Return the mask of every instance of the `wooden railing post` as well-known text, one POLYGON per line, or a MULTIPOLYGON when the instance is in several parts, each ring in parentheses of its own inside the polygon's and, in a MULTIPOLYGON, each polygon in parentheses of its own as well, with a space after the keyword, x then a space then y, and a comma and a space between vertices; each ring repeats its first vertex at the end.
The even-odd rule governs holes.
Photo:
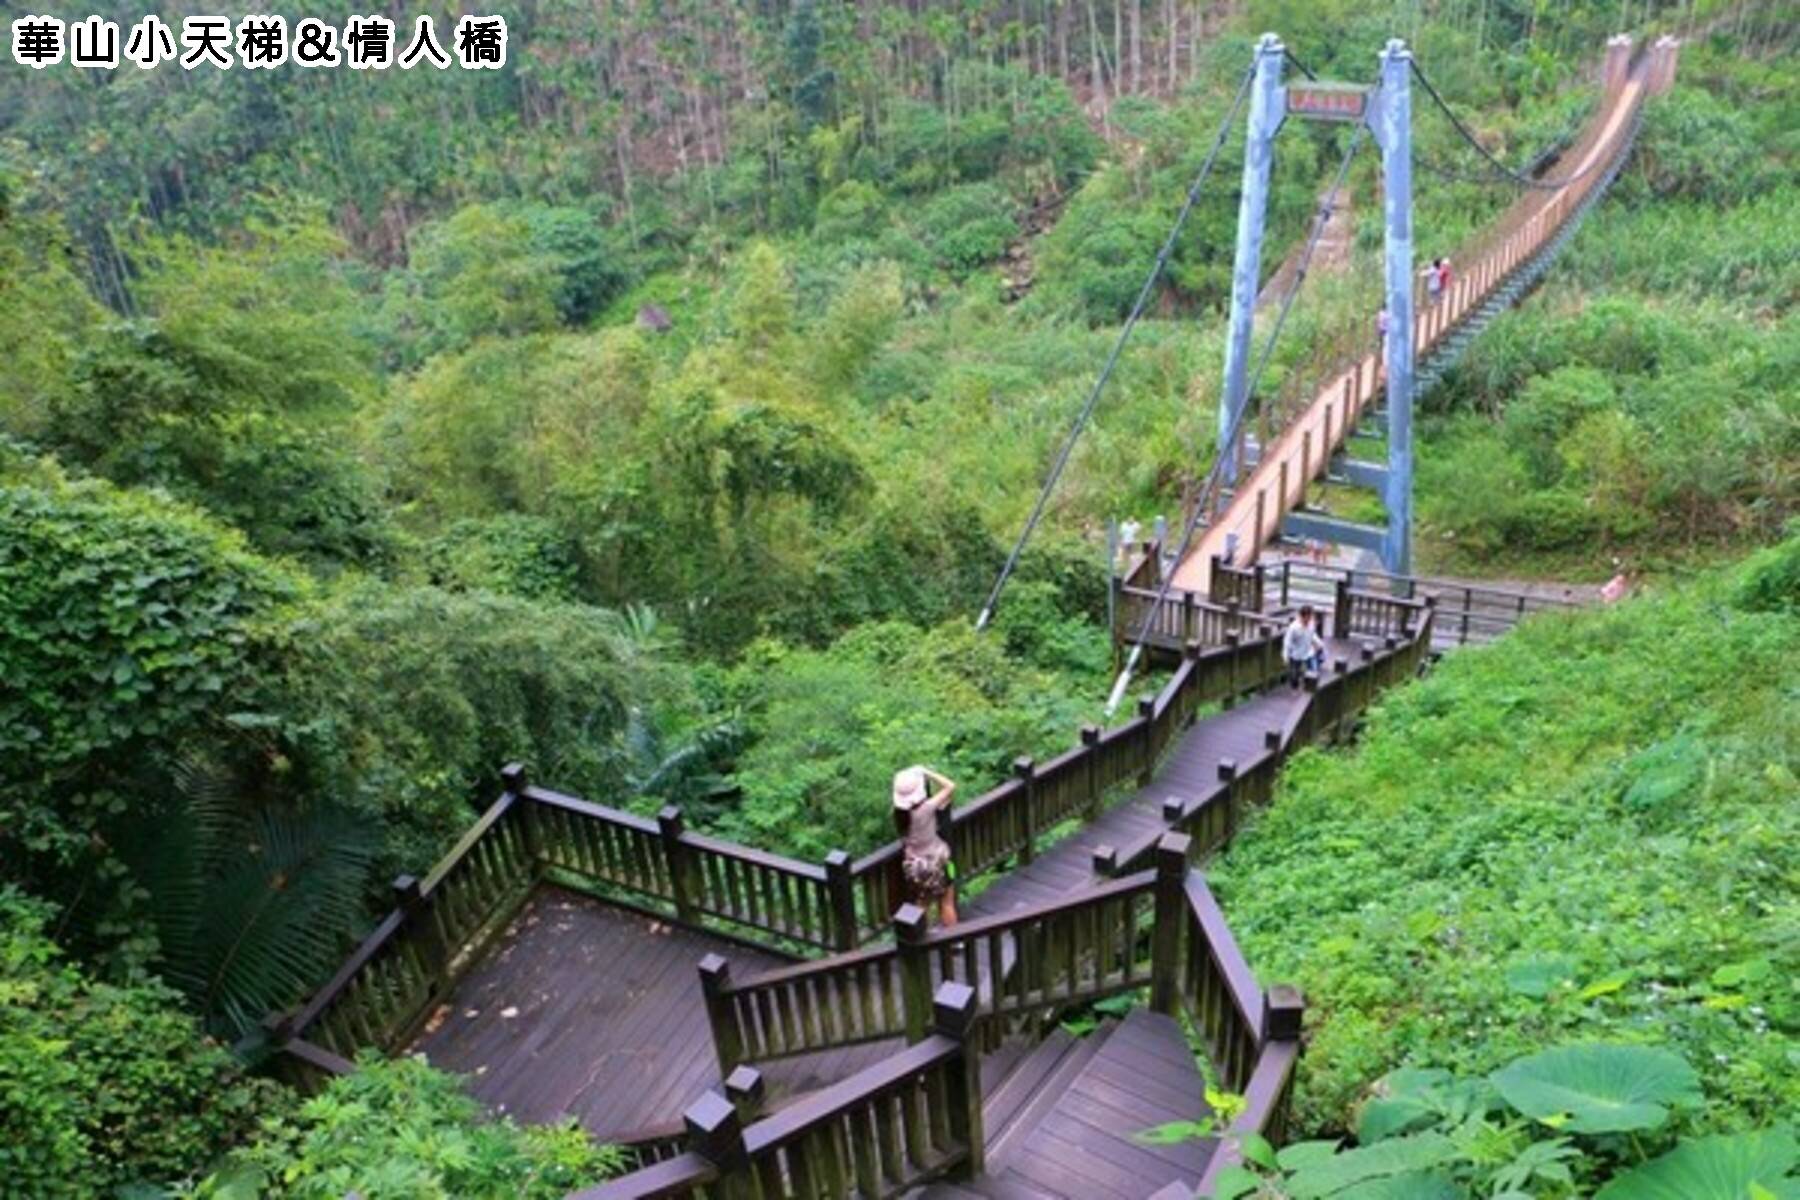
POLYGON ((709 1193, 730 1200, 745 1200, 754 1195, 755 1181, 749 1174, 749 1158, 744 1139, 743 1125, 733 1104, 716 1090, 709 1090, 683 1113, 688 1149, 713 1164, 720 1176, 709 1193))
POLYGON ((1179 1000, 1182 971, 1182 934, 1187 924, 1184 915, 1186 903, 1185 885, 1191 841, 1187 835, 1166 832, 1158 841, 1155 854, 1156 874, 1152 936, 1152 1010, 1174 1016, 1179 1000))
POLYGON ((916 905, 909 903, 902 906, 894 916, 893 927, 899 962, 902 992, 901 996, 907 1043, 916 1044, 926 1036, 932 1001, 930 954, 925 945, 927 922, 926 913, 916 905))
POLYGON ((1344 638, 1349 636, 1351 626, 1350 615, 1349 582, 1340 578, 1335 584, 1334 599, 1334 637, 1344 638))
POLYGON ((1095 848, 1091 857, 1091 869, 1096 876, 1102 879, 1114 879, 1119 875, 1118 852, 1112 845, 1100 845, 1095 848))
MULTIPOLYGON (((1182 594, 1181 609, 1181 631, 1180 636, 1183 641, 1196 638, 1196 606, 1195 597, 1192 591, 1184 590, 1182 594)), ((1218 562, 1215 555, 1214 563, 1218 562)))
POLYGON ((1153 776, 1156 756, 1155 718, 1154 713, 1155 703, 1153 698, 1146 696, 1139 699, 1137 713, 1143 723, 1142 744, 1142 763, 1137 779, 1137 786, 1141 788, 1149 785, 1153 776))
POLYGON ((833 922, 832 941, 837 951, 853 950, 857 944, 858 925, 850 858, 845 851, 833 849, 824 859, 826 881, 833 922))
POLYGON ((737 1114, 741 1125, 751 1124, 761 1116, 766 1090, 764 1078, 760 1071, 750 1065, 741 1065, 734 1069, 724 1080, 724 1092, 737 1114))
POLYGON ((947 980, 938 989, 933 999, 932 1025, 934 1033, 958 1042, 962 1050, 960 1057, 949 1064, 946 1081, 946 1098, 951 1136, 967 1148, 966 1158, 952 1170, 952 1178, 970 1179, 983 1173, 985 1142, 982 1115, 979 1045, 973 1035, 978 1006, 975 990, 965 984, 947 980))
POLYGON ((538 838, 535 816, 526 797, 529 781, 527 770, 521 762, 511 762, 501 768, 500 777, 504 791, 515 797, 514 814, 520 828, 534 875, 539 872, 543 857, 538 838))
POLYGON ((699 963, 698 968, 704 1005, 721 1077, 726 1079, 744 1058, 744 1049, 730 999, 724 994, 731 981, 728 961, 719 954, 708 954, 699 963))
POLYGON ((1030 756, 1020 756, 1013 761, 1013 772, 1021 785, 1021 802, 1023 843, 1019 853, 1020 864, 1032 863, 1035 853, 1035 839, 1037 835, 1037 786, 1035 780, 1035 762, 1030 756))
POLYGON ((1235 760, 1229 759, 1219 759, 1217 770, 1219 780, 1227 785, 1227 792, 1223 809, 1224 815, 1220 846, 1228 845, 1232 839, 1237 821, 1238 789, 1236 781, 1238 770, 1235 760))
POLYGON ((1099 747, 1102 731, 1098 725, 1086 724, 1080 728, 1079 737, 1085 751, 1086 794, 1084 798, 1084 808, 1088 819, 1098 818, 1101 806, 1101 790, 1099 786, 1098 763, 1099 747))
POLYGON ((689 924, 698 923, 695 902, 698 887, 693 875, 693 860, 681 840, 686 827, 679 807, 671 805, 662 808, 656 816, 678 919, 689 924))
POLYGON ((409 874, 401 874, 394 879, 392 885, 397 905, 403 914, 405 927, 420 945, 424 968, 428 971, 431 994, 436 995, 446 984, 446 973, 452 954, 437 925, 428 912, 419 879, 409 874))
POLYGON ((1227 683, 1221 707, 1229 708, 1235 705, 1239 688, 1239 646, 1241 638, 1238 630, 1230 630, 1225 634, 1224 642, 1231 652, 1227 657, 1227 683))

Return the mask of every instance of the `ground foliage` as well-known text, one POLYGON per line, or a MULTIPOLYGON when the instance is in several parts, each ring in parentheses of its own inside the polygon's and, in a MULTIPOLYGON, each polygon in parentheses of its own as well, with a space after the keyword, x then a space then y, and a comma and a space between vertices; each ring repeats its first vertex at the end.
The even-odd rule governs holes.
POLYGON ((1394 694, 1373 713, 1361 747, 1345 755, 1304 754, 1288 768, 1281 800, 1240 837, 1212 875, 1248 956, 1265 978, 1295 980, 1309 997, 1308 1051, 1297 1104, 1303 1130, 1348 1130, 1369 1081, 1400 1065, 1482 1072, 1529 1051, 1580 1037, 1671 1047, 1699 1070, 1709 1101, 1687 1127, 1735 1131, 1792 1115, 1800 1101, 1800 994, 1795 993, 1800 795, 1795 663, 1800 662, 1800 627, 1791 616, 1742 605, 1793 543, 1742 578, 1713 578, 1596 614, 1530 623, 1494 647, 1450 656, 1427 681, 1394 694))

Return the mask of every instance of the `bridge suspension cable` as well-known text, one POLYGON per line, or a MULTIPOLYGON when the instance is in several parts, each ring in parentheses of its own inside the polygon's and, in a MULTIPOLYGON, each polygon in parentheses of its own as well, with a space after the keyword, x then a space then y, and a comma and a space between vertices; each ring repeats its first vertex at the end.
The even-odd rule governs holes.
MULTIPOLYGON (((1275 321, 1249 379, 1245 395, 1253 397, 1307 273, 1309 264, 1320 242, 1353 159, 1367 130, 1366 124, 1356 123, 1330 188, 1321 205, 1293 279, 1284 296, 1275 321)), ((1194 510, 1187 523, 1173 559, 1183 561, 1223 479, 1224 447, 1235 441, 1252 407, 1248 402, 1240 407, 1216 444, 1220 449, 1197 495, 1194 510)), ((1108 697, 1105 710, 1108 715, 1115 711, 1129 686, 1158 611, 1166 600, 1175 575, 1165 571, 1155 599, 1147 609, 1126 661, 1108 697)))
POLYGON ((1607 164, 1609 156, 1600 156, 1583 168, 1565 177, 1554 179, 1538 179, 1509 167, 1488 150, 1451 108, 1415 60, 1412 64, 1412 73, 1465 142, 1475 149, 1498 174, 1498 178, 1486 180, 1472 179, 1460 180, 1466 182, 1510 182, 1522 187, 1550 190, 1559 190, 1576 182, 1607 164))
POLYGON ((1023 528, 1015 542, 976 621, 976 631, 983 630, 990 621, 1001 594, 1043 514, 1078 439, 1087 424, 1127 342, 1168 263, 1177 239, 1214 167, 1246 98, 1255 75, 1254 60, 1245 72, 1232 103, 1197 174, 1110 353, 1062 445, 1023 528))

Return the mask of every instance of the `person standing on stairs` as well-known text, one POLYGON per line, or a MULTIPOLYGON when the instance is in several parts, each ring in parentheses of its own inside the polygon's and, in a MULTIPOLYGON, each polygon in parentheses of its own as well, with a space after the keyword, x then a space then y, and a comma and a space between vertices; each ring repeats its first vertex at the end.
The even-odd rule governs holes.
POLYGON ((902 840, 902 869, 908 900, 929 913, 935 905, 942 925, 947 927, 956 924, 954 873, 950 847, 937 830, 939 813, 947 812, 957 785, 949 778, 918 764, 896 773, 893 782, 893 802, 896 812, 905 815, 906 825, 902 840), (940 789, 934 797, 927 789, 932 782, 940 789))
POLYGON ((1303 605, 1288 626, 1283 636, 1283 653, 1287 671, 1287 678, 1291 687, 1297 689, 1301 687, 1305 674, 1323 654, 1323 643, 1316 630, 1314 609, 1309 605, 1303 605))

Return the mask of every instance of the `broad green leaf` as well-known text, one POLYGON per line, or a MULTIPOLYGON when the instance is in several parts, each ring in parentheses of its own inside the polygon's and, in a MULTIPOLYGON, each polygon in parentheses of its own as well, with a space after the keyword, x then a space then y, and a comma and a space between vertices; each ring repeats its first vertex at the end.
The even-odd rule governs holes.
POLYGON ((1436 1131, 1398 1137, 1370 1146, 1344 1152, 1318 1164, 1296 1172, 1287 1186, 1293 1200, 1314 1200, 1336 1194, 1354 1184, 1383 1177, 1425 1171, 1454 1159, 1459 1152, 1449 1138, 1436 1131))
POLYGON ((1315 1140, 1291 1144, 1282 1148, 1277 1155, 1278 1165, 1283 1171, 1292 1172, 1316 1165, 1335 1156, 1341 1144, 1339 1140, 1315 1140))
POLYGON ((1252 1194, 1261 1186, 1261 1178, 1242 1166, 1233 1166, 1222 1169, 1214 1182, 1213 1191, 1214 1200, 1237 1200, 1241 1197, 1252 1194))
POLYGON ((1414 1171, 1402 1174, 1361 1182, 1333 1195, 1330 1200, 1462 1200, 1462 1195, 1452 1182, 1441 1175, 1432 1172, 1414 1171))
POLYGON ((1523 1114, 1558 1128, 1581 1133, 1624 1132, 1655 1128, 1666 1122, 1669 1106, 1700 1103, 1698 1078, 1682 1057, 1662 1049, 1632 1045, 1586 1044, 1561 1047, 1520 1059, 1489 1076, 1505 1100, 1523 1114))
POLYGON ((1213 1135, 1216 1126, 1209 1120, 1196 1121, 1175 1121, 1134 1133, 1133 1140, 1146 1145, 1169 1145, 1182 1143, 1213 1135))
POLYGON ((1240 1152, 1245 1160, 1272 1171, 1280 1169, 1275 1149, 1268 1139, 1258 1134, 1249 1134, 1243 1138, 1240 1144, 1240 1152))
POLYGON ((1615 974, 1592 983, 1581 989, 1578 995, 1579 999, 1585 1001, 1618 992, 1630 981, 1629 974, 1615 974))
POLYGON ((1682 1142, 1673 1151, 1608 1183, 1597 1195, 1595 1200, 1758 1200, 1757 1191, 1776 1200, 1800 1200, 1800 1181, 1792 1174, 1800 1158, 1800 1145, 1791 1133, 1779 1129, 1746 1134, 1718 1136, 1682 1142))
POLYGON ((1530 955, 1517 959, 1508 967, 1505 975, 1507 986, 1514 992, 1534 998, 1545 998, 1559 985, 1575 983, 1578 964, 1567 955, 1551 953, 1530 955))

